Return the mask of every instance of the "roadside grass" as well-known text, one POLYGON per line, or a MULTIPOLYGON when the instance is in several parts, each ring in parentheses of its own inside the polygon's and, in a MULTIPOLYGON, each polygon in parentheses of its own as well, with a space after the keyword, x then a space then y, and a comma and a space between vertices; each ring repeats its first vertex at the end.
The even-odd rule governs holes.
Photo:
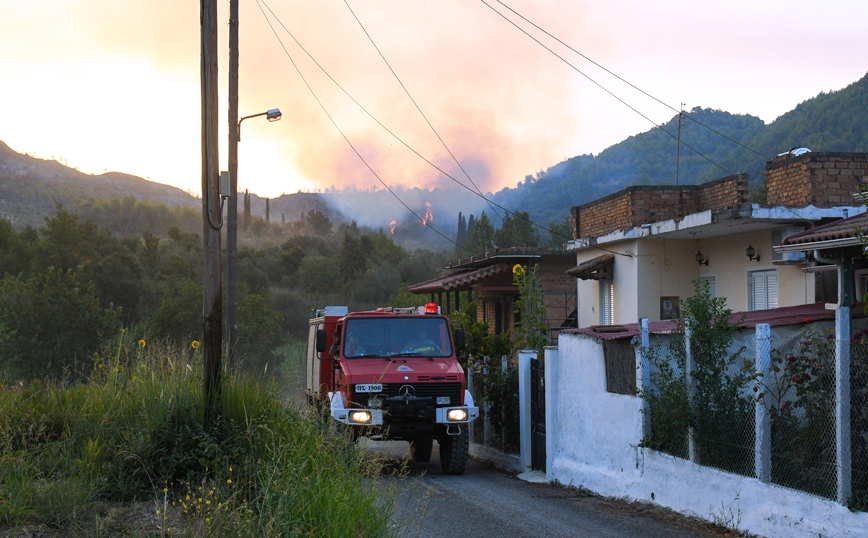
POLYGON ((380 537, 392 534, 393 488, 370 486, 383 480, 383 463, 314 414, 288 403, 277 385, 223 370, 222 413, 210 428, 203 425, 201 353, 193 347, 182 349, 157 342, 131 342, 123 335, 94 359, 92 370, 59 380, 0 384, 0 535, 9 536, 285 536, 380 537))

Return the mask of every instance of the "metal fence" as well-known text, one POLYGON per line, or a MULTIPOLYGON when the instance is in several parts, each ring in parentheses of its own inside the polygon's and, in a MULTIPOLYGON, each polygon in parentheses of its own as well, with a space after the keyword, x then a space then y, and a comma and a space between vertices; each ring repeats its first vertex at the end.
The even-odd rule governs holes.
POLYGON ((839 322, 838 333, 808 325, 796 335, 772 334, 768 325, 758 325, 756 331, 737 332, 724 353, 715 357, 703 356, 708 350, 691 350, 686 335, 644 335, 641 362, 645 408, 645 427, 643 445, 691 461, 846 503, 851 509, 868 511, 868 329, 849 337, 849 325, 839 322))
POLYGON ((471 362, 473 366, 468 369, 468 388, 480 413, 479 418, 472 423, 470 429, 471 441, 476 444, 495 449, 508 454, 518 454, 520 445, 519 410, 519 392, 517 368, 508 365, 506 356, 493 360, 484 356, 478 364, 471 362))

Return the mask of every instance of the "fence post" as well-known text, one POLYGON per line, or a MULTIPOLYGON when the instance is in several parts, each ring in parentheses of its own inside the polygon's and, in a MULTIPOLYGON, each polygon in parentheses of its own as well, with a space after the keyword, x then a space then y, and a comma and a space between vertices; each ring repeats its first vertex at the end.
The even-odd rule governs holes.
MULTIPOLYGON (((483 446, 489 447, 491 443, 490 436, 490 405, 488 400, 484 399, 483 412, 484 410, 483 425, 483 446)), ((484 364, 482 372, 483 376, 487 377, 489 374, 487 363, 489 362, 488 357, 484 357, 484 364)))
MULTIPOLYGON (((694 362, 691 345, 691 341, 693 321, 692 319, 688 319, 685 325, 684 346, 685 344, 685 379, 687 386, 689 406, 691 410, 694 408, 695 390, 693 378, 694 362)), ((694 430, 692 426, 688 428, 688 460, 696 464, 696 452, 694 430)))
POLYGON ((836 442, 837 466, 837 499, 839 503, 846 505, 851 495, 851 431, 850 416, 851 412, 850 385, 850 307, 838 306, 836 313, 836 442))
MULTIPOLYGON (((507 412, 505 400, 502 399, 500 412, 501 420, 501 429, 500 436, 502 448, 505 451, 507 444, 507 423, 506 416, 507 412)), ((501 360, 501 372, 502 374, 501 379, 503 384, 505 385, 507 380, 508 364, 508 359, 507 355, 502 355, 501 360)))
MULTIPOLYGON (((466 372, 467 390, 471 395, 474 399, 474 405, 478 407, 480 405, 476 400, 476 396, 474 391, 473 380, 473 371, 469 364, 466 372)), ((475 438, 474 433, 475 433, 474 426, 475 421, 471 421, 468 425, 468 430, 469 442, 473 443, 475 438)))
POLYGON ((771 396, 767 394, 767 389, 771 384, 770 331, 770 324, 756 324, 756 331, 755 368, 758 375, 754 382, 758 396, 755 403, 755 475, 762 483, 769 483, 771 479, 771 417, 768 405, 771 396))
POLYGON ((559 421, 559 405, 558 401, 560 372, 559 351, 558 346, 546 346, 544 350, 545 372, 545 388, 546 432, 546 478, 549 482, 554 481, 553 470, 553 461, 558 451, 558 438, 560 434, 559 421))
POLYGON ((531 358, 536 357, 536 352, 531 350, 522 350, 518 352, 519 382, 520 441, 520 461, 523 472, 531 470, 531 400, 531 358))
MULTIPOLYGON (((640 318, 640 345, 638 351, 636 386, 640 396, 638 403, 639 432, 642 439, 646 438, 650 432, 650 418, 648 414, 648 404, 643 392, 651 388, 650 373, 650 364, 648 353, 650 346, 650 338, 649 327, 647 318, 640 318)), ((644 476, 644 450, 640 448, 638 454, 640 476, 644 476)))

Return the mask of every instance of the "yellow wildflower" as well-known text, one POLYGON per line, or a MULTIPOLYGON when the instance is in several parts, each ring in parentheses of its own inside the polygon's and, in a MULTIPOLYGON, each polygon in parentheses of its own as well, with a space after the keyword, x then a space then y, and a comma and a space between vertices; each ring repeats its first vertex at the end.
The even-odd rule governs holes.
POLYGON ((200 345, 199 341, 194 340, 191 345, 193 349, 198 349, 198 348, 200 345))
POLYGON ((144 348, 146 346, 146 342, 142 339, 140 341, 139 339, 138 345, 142 348, 144 348))

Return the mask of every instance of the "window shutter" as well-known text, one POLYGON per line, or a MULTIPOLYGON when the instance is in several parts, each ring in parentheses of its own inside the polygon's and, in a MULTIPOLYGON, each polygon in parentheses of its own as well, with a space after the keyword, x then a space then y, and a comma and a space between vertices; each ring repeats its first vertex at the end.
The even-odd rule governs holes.
POLYGON ((611 280, 600 280, 600 325, 614 325, 613 306, 614 293, 613 284, 611 280))
POLYGON ((751 301, 750 310, 761 310, 778 308, 779 304, 778 282, 776 269, 768 271, 758 271, 750 273, 751 301))
POLYGON ((778 284, 776 271, 769 271, 766 275, 767 301, 767 308, 778 308, 778 284))

